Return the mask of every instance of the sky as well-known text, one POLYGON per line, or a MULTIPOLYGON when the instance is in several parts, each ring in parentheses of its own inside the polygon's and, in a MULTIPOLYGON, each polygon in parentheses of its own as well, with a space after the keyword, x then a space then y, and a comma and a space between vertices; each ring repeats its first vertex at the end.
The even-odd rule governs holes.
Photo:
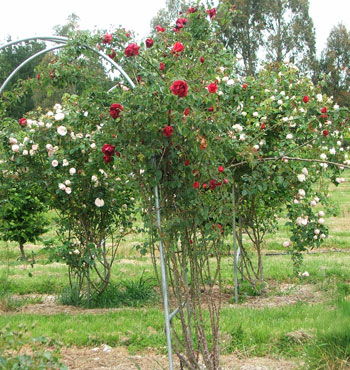
MULTIPOLYGON (((52 30, 55 25, 64 25, 69 14, 74 13, 80 17, 80 29, 92 29, 96 27, 102 29, 113 30, 113 26, 121 25, 127 29, 134 30, 141 38, 145 38, 150 28, 150 21, 160 8, 165 7, 166 0, 104 0, 100 2, 92 0, 60 0, 56 1, 40 0, 1 0, 0 11, 0 44, 4 43, 9 34, 13 40, 33 36, 49 36, 53 34, 52 30)), ((350 0, 310 0, 310 14, 314 22, 318 54, 325 47, 327 38, 332 27, 341 22, 350 30, 350 0)))

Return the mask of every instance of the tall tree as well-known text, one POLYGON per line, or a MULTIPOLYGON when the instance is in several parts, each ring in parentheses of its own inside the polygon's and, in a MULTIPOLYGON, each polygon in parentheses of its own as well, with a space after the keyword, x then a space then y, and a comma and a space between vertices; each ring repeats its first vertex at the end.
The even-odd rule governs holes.
POLYGON ((281 62, 287 58, 291 60, 305 71, 313 70, 315 61, 315 32, 312 19, 309 14, 309 0, 269 0, 267 3, 267 10, 268 14, 267 19, 267 36, 264 44, 264 48, 266 52, 266 59, 269 61, 281 62))
POLYGON ((324 89, 325 93, 334 97, 334 99, 338 104, 350 107, 350 33, 343 24, 339 24, 332 29, 328 38, 326 47, 321 54, 320 69, 325 75, 325 79, 327 83, 324 89))
MULTIPOLYGON (((44 43, 35 41, 29 41, 29 42, 13 45, 0 51, 0 84, 2 84, 11 73, 25 60, 39 51, 44 49, 45 47, 44 43)), ((18 81, 27 79, 35 76, 35 67, 40 61, 40 57, 39 59, 35 59, 27 64, 17 72, 12 81, 7 85, 6 89, 7 91, 11 90, 18 81)), ((8 115, 15 118, 19 118, 26 112, 32 109, 34 106, 31 96, 23 96, 20 103, 15 106, 8 107, 8 115)), ((7 41, 11 41, 11 37, 9 37, 7 41)))
POLYGON ((261 61, 280 62, 287 58, 293 60, 302 70, 314 69, 315 53, 315 34, 312 20, 309 15, 309 0, 220 0, 219 7, 237 10, 228 22, 224 15, 219 13, 219 18, 222 34, 223 42, 242 58, 243 64, 243 74, 248 75, 254 75, 261 61))

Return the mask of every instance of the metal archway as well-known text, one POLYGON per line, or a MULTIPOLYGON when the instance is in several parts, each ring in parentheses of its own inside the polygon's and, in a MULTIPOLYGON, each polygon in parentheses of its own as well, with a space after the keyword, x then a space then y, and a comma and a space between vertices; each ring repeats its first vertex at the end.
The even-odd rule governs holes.
MULTIPOLYGON (((20 70, 28 63, 37 57, 50 51, 56 50, 65 47, 68 41, 67 37, 54 36, 50 37, 46 36, 39 36, 35 37, 31 37, 9 42, 0 46, 0 50, 13 45, 23 42, 35 40, 41 40, 60 44, 40 51, 28 58, 17 67, 8 77, 3 83, 0 88, 0 95, 10 81, 16 74, 20 70)), ((170 327, 170 323, 173 316, 179 311, 175 310, 172 314, 169 314, 168 292, 166 268, 165 265, 163 244, 161 239, 159 236, 159 245, 161 268, 162 291, 164 303, 165 325, 168 351, 169 369, 173 370, 172 347, 170 327)), ((135 89, 135 84, 123 69, 106 54, 87 45, 81 44, 87 49, 92 51, 116 68, 126 80, 132 89, 135 89)), ((157 226, 160 231, 161 229, 161 220, 159 196, 159 188, 157 182, 154 188, 155 201, 155 205, 157 217, 157 226)), ((114 87, 108 91, 109 93, 114 87)))

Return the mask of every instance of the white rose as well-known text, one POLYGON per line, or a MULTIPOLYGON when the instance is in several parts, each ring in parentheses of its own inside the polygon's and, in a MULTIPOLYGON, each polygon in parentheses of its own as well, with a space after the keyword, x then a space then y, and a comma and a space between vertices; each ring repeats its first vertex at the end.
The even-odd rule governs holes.
POLYGON ((322 234, 320 235, 321 239, 325 239, 326 237, 326 235, 324 234, 322 234))
POLYGON ((48 122, 47 124, 46 122, 46 128, 51 128, 52 127, 52 123, 48 122))
POLYGON ((60 190, 65 190, 66 188, 66 187, 63 183, 59 183, 58 186, 60 190))
POLYGON ((331 148, 329 151, 329 152, 331 155, 335 155, 336 153, 336 152, 335 148, 331 148))
POLYGON ((283 247, 286 248, 290 246, 291 244, 291 242, 290 241, 286 241, 283 243, 283 247))
POLYGON ((70 180, 66 180, 65 183, 65 185, 70 186, 71 185, 71 181, 70 180))
POLYGON ((37 149, 38 151, 38 144, 33 144, 32 146, 32 150, 36 151, 37 149))
POLYGON ((35 152, 32 148, 29 152, 30 156, 34 156, 35 154, 35 152))
POLYGON ((242 112, 242 116, 247 116, 247 112, 242 112))
POLYGON ((310 201, 310 206, 314 207, 315 205, 316 207, 317 203, 315 200, 311 200, 313 201, 310 201))
POLYGON ((23 150, 22 154, 25 156, 28 155, 28 150, 23 150))
POLYGON ((239 138, 241 141, 245 141, 246 139, 246 135, 245 134, 241 134, 239 138))
POLYGON ((70 187, 66 187, 65 191, 67 194, 71 194, 72 191, 70 187))
POLYGON ((80 253, 81 252, 77 249, 76 248, 73 252, 74 254, 79 255, 80 253))
POLYGON ((335 109, 333 110, 339 110, 339 105, 335 104, 333 108, 335 109))
POLYGON ((93 182, 97 182, 98 180, 97 176, 95 175, 94 174, 91 178, 92 183, 93 182))
POLYGON ((58 109, 60 111, 62 108, 61 104, 57 103, 56 103, 53 108, 53 109, 57 111, 58 109))
POLYGON ((287 133, 286 139, 290 139, 288 140, 293 139, 293 136, 290 132, 288 135, 287 133))
POLYGON ((62 136, 65 136, 67 133, 67 128, 64 126, 59 126, 57 129, 57 133, 62 136))
POLYGON ((12 144, 17 144, 18 143, 16 138, 10 137, 9 139, 9 143, 12 144))
POLYGON ((97 144, 93 143, 89 146, 93 149, 96 149, 96 145, 97 144))
POLYGON ((318 213, 319 217, 324 217, 325 216, 325 212, 323 211, 319 211, 318 213))
POLYGON ((46 144, 45 148, 47 148, 45 149, 49 151, 53 150, 53 146, 50 144, 46 144))
POLYGON ((305 166, 302 170, 302 172, 306 177, 308 174, 308 170, 305 166))
POLYGON ((57 167, 58 165, 59 164, 57 160, 53 160, 51 163, 51 164, 53 167, 57 167))
POLYGON ((320 156, 320 157, 322 160, 326 160, 327 159, 327 155, 324 153, 323 152, 320 156))
POLYGON ((227 85, 230 86, 234 85, 234 83, 235 83, 233 79, 229 79, 227 82, 227 85))
POLYGON ((322 102, 323 101, 323 97, 322 94, 317 94, 317 96, 316 97, 318 102, 322 102))
POLYGON ((74 175, 76 173, 76 169, 74 168, 70 168, 69 171, 70 175, 74 175))
POLYGON ((95 201, 95 205, 98 207, 103 207, 104 205, 104 200, 99 198, 96 198, 95 201))
POLYGON ((277 104, 281 106, 283 103, 283 101, 279 99, 277 103, 279 103, 277 104))
POLYGON ((20 147, 19 146, 18 144, 15 144, 11 146, 12 151, 15 152, 19 152, 20 147))
POLYGON ((300 203, 298 199, 294 199, 293 202, 295 204, 299 204, 300 203))
POLYGON ((324 224, 324 219, 323 218, 319 218, 318 221, 319 224, 324 224))
POLYGON ((259 113, 257 112, 253 112, 253 117, 258 117, 259 115, 259 113))
POLYGON ((63 120, 65 116, 64 113, 60 112, 58 113, 56 113, 54 117, 56 121, 61 121, 63 120))
POLYGON ((297 175, 297 177, 299 182, 304 182, 306 180, 306 176, 304 174, 301 174, 297 175))
POLYGON ((314 234, 319 235, 320 234, 320 230, 319 229, 315 229, 314 232, 314 234))
POLYGON ((309 277, 309 275, 308 271, 306 271, 301 275, 304 277, 309 277))
POLYGON ((299 188, 298 193, 300 197, 305 197, 305 193, 306 194, 304 189, 300 189, 299 188))
POLYGON ((67 159, 63 159, 62 166, 66 167, 67 165, 68 167, 69 163, 67 159))

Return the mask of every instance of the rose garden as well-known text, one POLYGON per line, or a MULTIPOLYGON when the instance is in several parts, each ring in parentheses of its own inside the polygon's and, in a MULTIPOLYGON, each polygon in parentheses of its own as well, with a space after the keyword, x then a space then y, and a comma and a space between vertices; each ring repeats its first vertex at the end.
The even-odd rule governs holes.
MULTIPOLYGON (((216 9, 200 6, 188 8, 171 30, 158 25, 154 35, 138 45, 124 29, 72 33, 60 50, 50 54, 50 61, 37 67, 37 78, 25 80, 1 96, 0 219, 1 244, 0 291, 0 369, 79 368, 158 369, 162 368, 211 369, 256 368, 276 368, 345 369, 350 364, 349 301, 349 188, 345 180, 349 178, 349 111, 328 96, 292 63, 272 63, 264 65, 255 77, 241 78, 237 72, 238 60, 219 40, 216 9), (59 100, 48 110, 38 106, 17 120, 8 116, 8 111, 21 102, 21 98, 38 91, 61 92, 59 100), (96 52, 105 54, 120 67, 98 59, 96 52), (166 359, 170 349, 173 357, 166 359)), ((234 16, 235 10, 221 7, 219 17, 234 16)))

